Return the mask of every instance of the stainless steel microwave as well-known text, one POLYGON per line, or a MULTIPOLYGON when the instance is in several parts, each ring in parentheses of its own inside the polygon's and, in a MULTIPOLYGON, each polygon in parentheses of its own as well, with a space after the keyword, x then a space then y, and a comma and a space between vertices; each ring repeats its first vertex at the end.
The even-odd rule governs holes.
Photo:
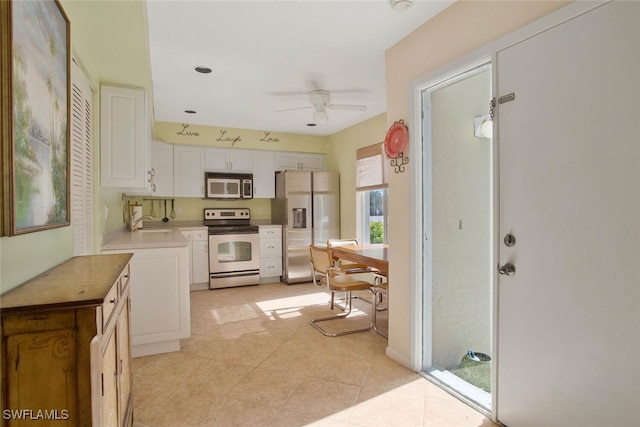
POLYGON ((249 199, 253 198, 253 174, 212 173, 208 171, 205 175, 205 198, 212 199, 249 199))

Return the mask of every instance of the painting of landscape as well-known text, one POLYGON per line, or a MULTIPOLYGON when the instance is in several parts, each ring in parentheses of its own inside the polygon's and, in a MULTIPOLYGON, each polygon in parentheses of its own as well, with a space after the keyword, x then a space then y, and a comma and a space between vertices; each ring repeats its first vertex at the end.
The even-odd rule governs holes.
POLYGON ((69 39, 68 22, 58 3, 54 1, 13 1, 12 6, 12 76, 13 110, 12 122, 13 130, 13 234, 16 234, 69 225, 68 189, 69 167, 68 161, 69 141, 68 127, 69 123, 69 39))

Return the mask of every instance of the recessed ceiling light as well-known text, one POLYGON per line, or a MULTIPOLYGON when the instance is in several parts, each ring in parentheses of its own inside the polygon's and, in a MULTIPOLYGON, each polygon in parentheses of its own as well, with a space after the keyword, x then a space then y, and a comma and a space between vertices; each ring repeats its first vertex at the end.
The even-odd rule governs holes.
POLYGON ((185 113, 190 114, 196 114, 196 111, 192 110, 184 110, 185 113))
POLYGON ((196 66, 194 69, 196 72, 204 74, 207 74, 212 72, 212 69, 208 67, 200 66, 196 66))

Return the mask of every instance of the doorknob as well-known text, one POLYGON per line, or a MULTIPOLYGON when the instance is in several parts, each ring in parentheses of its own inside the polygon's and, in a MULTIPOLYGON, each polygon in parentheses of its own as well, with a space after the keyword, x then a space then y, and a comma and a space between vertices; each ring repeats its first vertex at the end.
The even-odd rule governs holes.
POLYGON ((515 275, 516 269, 514 265, 512 263, 508 262, 502 266, 498 266, 498 270, 499 274, 504 275, 511 276, 515 275))

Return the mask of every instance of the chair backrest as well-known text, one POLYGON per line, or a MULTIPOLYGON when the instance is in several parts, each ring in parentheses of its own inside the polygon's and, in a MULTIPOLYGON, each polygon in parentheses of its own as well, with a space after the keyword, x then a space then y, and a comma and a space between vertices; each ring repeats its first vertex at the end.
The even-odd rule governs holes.
POLYGON ((326 276, 328 268, 333 267, 333 263, 330 250, 326 247, 321 247, 310 245, 310 258, 314 271, 326 276))
POLYGON ((353 238, 349 239, 329 239, 327 242, 327 246, 331 247, 332 246, 344 246, 357 245, 359 244, 357 239, 353 238))
MULTIPOLYGON (((327 245, 329 248, 333 247, 350 246, 355 246, 359 244, 357 239, 353 238, 348 239, 330 239, 327 241, 327 245)), ((350 261, 344 261, 339 258, 332 255, 334 261, 334 265, 338 267, 342 265, 349 265, 354 263, 350 261)))

